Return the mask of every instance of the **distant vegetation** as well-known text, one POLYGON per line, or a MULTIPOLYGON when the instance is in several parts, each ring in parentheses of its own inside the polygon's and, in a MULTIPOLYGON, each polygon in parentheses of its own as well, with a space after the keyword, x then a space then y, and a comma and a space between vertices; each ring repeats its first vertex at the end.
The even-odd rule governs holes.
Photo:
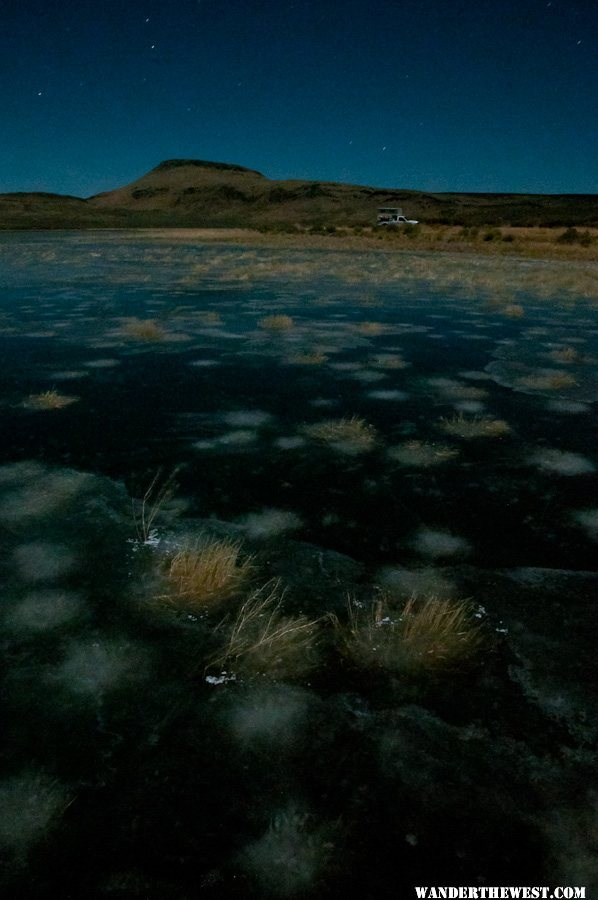
MULTIPOLYGON (((0 195, 0 229, 192 227, 253 228, 269 231, 294 232, 298 229, 320 235, 336 234, 339 229, 368 229, 375 220, 377 206, 403 206, 410 215, 428 225, 459 226, 469 230, 468 238, 474 238, 474 229, 483 229, 483 239, 509 241, 509 236, 500 238, 492 229, 503 227, 563 227, 569 229, 562 241, 583 244, 588 238, 585 232, 571 236, 571 229, 598 227, 598 197, 594 195, 546 195, 463 193, 427 193, 411 190, 386 189, 327 182, 314 182, 295 180, 273 181, 253 170, 236 165, 198 160, 166 160, 130 185, 86 199, 41 193, 15 193, 0 195)), ((384 229, 390 240, 397 231, 411 238, 418 238, 419 226, 407 226, 401 229, 384 229)))

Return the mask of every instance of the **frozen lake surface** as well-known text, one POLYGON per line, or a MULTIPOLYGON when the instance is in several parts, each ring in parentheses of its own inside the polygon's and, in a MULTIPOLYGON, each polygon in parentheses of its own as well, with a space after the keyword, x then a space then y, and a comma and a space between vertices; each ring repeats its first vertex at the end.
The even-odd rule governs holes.
POLYGON ((0 884, 10 897, 244 897, 409 897, 415 884, 597 884, 598 878, 596 597, 598 524, 598 276, 595 265, 387 252, 357 253, 202 244, 158 234, 0 234, 0 399, 4 438, 0 450, 0 528, 2 535, 3 752, 0 773, 0 884))

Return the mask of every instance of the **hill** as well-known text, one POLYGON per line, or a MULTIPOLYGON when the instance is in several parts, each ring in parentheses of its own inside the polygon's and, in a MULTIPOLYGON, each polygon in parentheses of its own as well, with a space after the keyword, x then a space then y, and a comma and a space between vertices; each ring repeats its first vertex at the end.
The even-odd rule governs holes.
POLYGON ((199 160, 174 159, 165 161, 131 184, 86 199, 41 193, 0 195, 0 228, 125 227, 177 226, 266 228, 292 226, 367 226, 373 224, 378 206, 402 206, 408 216, 427 222, 459 225, 598 226, 598 195, 538 195, 470 193, 429 193, 413 190, 378 188, 331 182, 296 180, 271 180, 259 172, 239 165, 199 160))

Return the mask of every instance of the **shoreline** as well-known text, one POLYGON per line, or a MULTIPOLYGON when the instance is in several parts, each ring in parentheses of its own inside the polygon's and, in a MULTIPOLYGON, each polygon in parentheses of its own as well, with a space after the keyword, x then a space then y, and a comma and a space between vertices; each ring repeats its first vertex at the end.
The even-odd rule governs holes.
POLYGON ((374 252, 428 252, 458 255, 468 254, 497 258, 525 258, 596 263, 598 259, 598 228, 578 230, 580 236, 588 234, 591 242, 586 246, 576 241, 569 243, 559 240, 566 231, 564 227, 490 227, 473 230, 455 226, 438 226, 420 225, 415 233, 395 229, 379 233, 373 229, 359 233, 348 229, 339 229, 329 234, 317 234, 306 232, 291 232, 261 231, 249 228, 204 228, 172 226, 161 226, 145 228, 54 228, 2 229, 0 234, 54 234, 67 233, 144 236, 160 240, 234 244, 276 248, 374 252))

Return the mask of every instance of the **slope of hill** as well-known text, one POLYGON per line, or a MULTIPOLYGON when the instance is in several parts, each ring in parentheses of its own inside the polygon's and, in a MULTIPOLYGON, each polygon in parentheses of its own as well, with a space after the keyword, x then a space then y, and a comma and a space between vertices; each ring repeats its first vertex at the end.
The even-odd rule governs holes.
POLYGON ((131 184, 85 199, 48 194, 0 194, 0 228, 195 226, 251 227, 335 225, 367 226, 373 224, 378 206, 401 206, 409 216, 426 222, 466 225, 598 225, 598 195, 554 195, 427 193, 418 191, 368 187, 329 182, 294 180, 271 180, 259 172, 237 165, 198 160, 173 159, 165 161, 131 184))

